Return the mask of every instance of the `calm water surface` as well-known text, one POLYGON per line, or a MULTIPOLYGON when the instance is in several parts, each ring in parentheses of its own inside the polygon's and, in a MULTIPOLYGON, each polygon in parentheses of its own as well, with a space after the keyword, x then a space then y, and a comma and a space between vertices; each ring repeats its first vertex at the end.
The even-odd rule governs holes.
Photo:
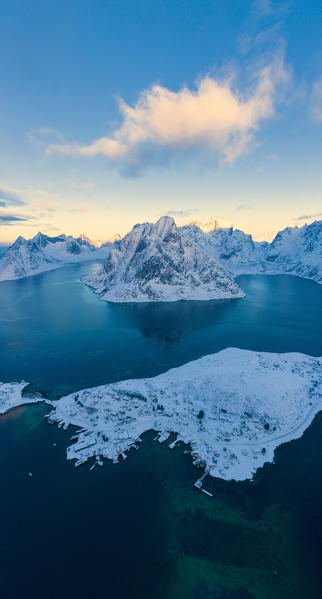
MULTIPOLYGON (((237 484, 214 480, 209 482, 216 494, 212 501, 195 491, 192 484, 198 474, 180 448, 173 451, 152 441, 154 435, 145 435, 142 448, 117 467, 109 463, 90 472, 87 465, 77 470, 64 459, 70 435, 47 425, 43 419, 46 409, 38 405, 14 410, 0 419, 0 474, 2 482, 0 509, 2 516, 0 552, 1 598, 88 597, 151 599, 310 598, 320 597, 321 525, 322 490, 321 486, 322 424, 320 415, 301 439, 279 449, 275 465, 266 467, 259 472, 254 483, 237 484)), ((312 282, 288 276, 241 276, 238 282, 247 294, 245 299, 221 302, 184 302, 163 304, 115 305, 100 302, 92 291, 79 282, 80 275, 98 268, 98 263, 65 268, 28 279, 0 284, 0 381, 27 379, 33 388, 57 397, 73 390, 131 377, 152 376, 172 367, 231 346, 257 350, 282 352, 297 351, 313 355, 322 355, 322 287, 312 282)))

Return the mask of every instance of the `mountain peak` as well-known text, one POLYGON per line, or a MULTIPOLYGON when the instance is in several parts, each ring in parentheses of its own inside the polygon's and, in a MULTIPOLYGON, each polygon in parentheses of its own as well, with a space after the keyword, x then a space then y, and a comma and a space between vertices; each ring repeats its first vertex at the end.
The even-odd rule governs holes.
POLYGON ((187 299, 192 300, 205 300, 223 298, 240 297, 244 295, 238 286, 213 259, 198 246, 181 236, 180 232, 172 218, 168 216, 163 216, 155 224, 147 223, 137 225, 121 240, 112 248, 102 271, 91 276, 83 277, 82 281, 94 289, 103 301, 122 302, 172 301, 187 299))

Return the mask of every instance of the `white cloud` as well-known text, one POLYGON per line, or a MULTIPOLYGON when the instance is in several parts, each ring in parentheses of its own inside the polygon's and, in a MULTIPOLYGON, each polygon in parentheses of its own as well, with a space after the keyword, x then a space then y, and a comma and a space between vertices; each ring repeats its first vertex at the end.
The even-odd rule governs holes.
POLYGON ((192 209, 174 210, 169 210, 163 213, 162 216, 182 217, 186 218, 187 217, 191 216, 194 214, 199 212, 199 208, 190 208, 192 209))
POLYGON ((239 205, 235 208, 235 212, 246 211, 250 210, 253 208, 249 205, 244 203, 239 205))
POLYGON ((273 116, 275 111, 274 105, 279 84, 287 79, 287 74, 281 61, 275 61, 254 74, 252 87, 245 94, 235 88, 233 76, 223 81, 209 76, 204 77, 192 91, 185 86, 176 93, 160 85, 153 85, 151 89, 142 91, 134 108, 119 99, 119 106, 123 119, 121 125, 108 137, 102 137, 87 145, 75 143, 55 143, 47 145, 47 153, 58 152, 66 155, 91 157, 101 155, 124 166, 138 165, 148 155, 153 161, 153 155, 160 149, 178 152, 188 149, 203 149, 214 153, 220 161, 232 162, 247 151, 261 122, 273 116))

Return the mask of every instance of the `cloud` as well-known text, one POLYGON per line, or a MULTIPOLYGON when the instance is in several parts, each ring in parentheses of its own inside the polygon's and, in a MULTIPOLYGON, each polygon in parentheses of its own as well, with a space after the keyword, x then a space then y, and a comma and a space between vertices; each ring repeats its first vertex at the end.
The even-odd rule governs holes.
POLYGON ((310 107, 310 113, 312 118, 315 122, 322 123, 322 78, 314 83, 311 96, 310 107))
POLYGON ((197 208, 191 208, 193 209, 181 210, 170 210, 162 214, 165 215, 176 217, 176 216, 183 217, 188 217, 199 212, 199 209, 197 208))
POLYGON ((251 210, 252 208, 252 207, 246 204, 241 204, 235 208, 235 212, 251 210))
POLYGON ((271 0, 255 0, 252 4, 251 9, 252 16, 256 19, 261 19, 269 17, 275 17, 282 16, 286 15, 289 11, 289 3, 284 3, 279 0, 275 0, 275 2, 271 0))
POLYGON ((20 195, 13 190, 12 190, 8 188, 1 187, 0 190, 0 207, 11 206, 23 205, 26 203, 25 202, 20 195))
POLYGON ((4 224, 8 225, 12 224, 16 222, 21 222, 30 220, 33 217, 29 217, 20 215, 0 214, 0 224, 4 224))
POLYGON ((259 18, 267 16, 273 14, 274 11, 273 6, 271 0, 254 0, 254 1, 252 5, 252 9, 256 16, 259 18))
POLYGON ((304 221, 313 219, 322 217, 322 212, 318 212, 308 215, 303 215, 296 218, 295 217, 295 221, 304 221))
POLYGON ((252 74, 252 83, 246 93, 236 89, 234 76, 221 80, 208 75, 200 80, 195 89, 181 88, 177 93, 157 84, 140 93, 136 104, 132 108, 120 98, 119 107, 123 119, 121 125, 108 137, 101 137, 86 145, 75 143, 55 143, 47 145, 47 153, 59 152, 64 155, 85 157, 104 156, 123 167, 133 167, 155 159, 156 155, 169 150, 178 154, 191 149, 214 155, 221 161, 232 163, 240 156, 247 152, 255 137, 255 133, 262 121, 273 116, 275 112, 274 106, 279 84, 287 81, 287 73, 281 60, 276 60, 252 74))
POLYGON ((64 136, 58 131, 52 128, 48 127, 41 127, 43 128, 34 129, 26 133, 31 142, 41 145, 46 145, 49 143, 64 143, 64 136))

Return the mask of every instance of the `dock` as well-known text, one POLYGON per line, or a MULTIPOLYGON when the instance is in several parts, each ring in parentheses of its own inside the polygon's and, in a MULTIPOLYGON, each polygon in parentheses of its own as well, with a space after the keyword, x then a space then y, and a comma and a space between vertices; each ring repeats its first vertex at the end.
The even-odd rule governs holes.
POLYGON ((211 497, 213 497, 213 494, 206 490, 202 488, 203 482, 208 473, 206 471, 199 479, 198 478, 194 484, 194 485, 197 489, 202 491, 203 492, 207 495, 211 497))

